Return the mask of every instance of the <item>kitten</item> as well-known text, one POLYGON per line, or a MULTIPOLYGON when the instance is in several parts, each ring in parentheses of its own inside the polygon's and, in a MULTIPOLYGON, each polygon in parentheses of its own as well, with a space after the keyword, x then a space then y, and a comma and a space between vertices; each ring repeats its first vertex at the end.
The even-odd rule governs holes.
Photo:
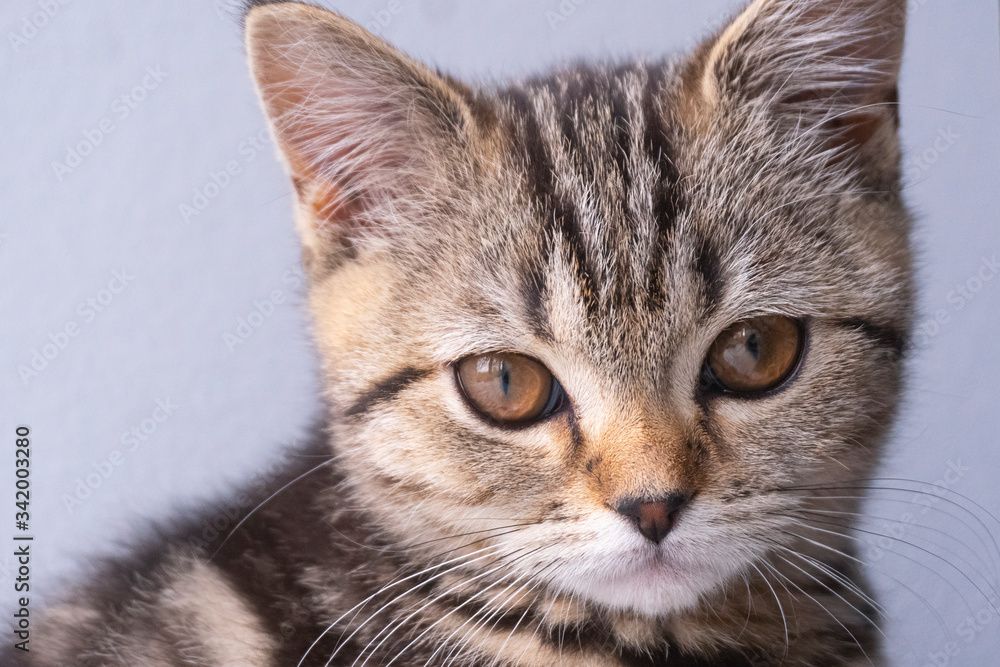
POLYGON ((472 87, 437 74, 336 13, 294 2, 251 6, 245 19, 250 68, 294 185, 311 308, 329 405, 329 422, 236 529, 208 544, 197 539, 201 516, 105 572, 49 613, 25 665, 253 666, 340 665, 803 665, 842 666, 880 663, 876 613, 850 539, 821 520, 827 513, 859 511, 836 486, 870 476, 897 403, 912 300, 908 216, 899 197, 897 88, 906 0, 758 0, 685 59, 573 66, 501 87, 472 87))

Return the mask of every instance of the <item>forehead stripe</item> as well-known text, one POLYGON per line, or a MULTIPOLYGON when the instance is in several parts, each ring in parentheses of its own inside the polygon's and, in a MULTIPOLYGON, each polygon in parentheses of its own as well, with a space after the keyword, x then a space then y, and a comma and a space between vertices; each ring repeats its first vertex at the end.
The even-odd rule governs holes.
POLYGON ((662 67, 653 67, 648 70, 641 103, 644 124, 642 145, 647 156, 656 166, 658 177, 652 192, 652 209, 656 231, 655 241, 652 245, 647 270, 647 290, 649 306, 654 310, 660 310, 665 304, 664 264, 670 236, 680 208, 677 196, 678 171, 674 161, 673 148, 668 139, 664 120, 661 115, 664 72, 662 67))
POLYGON ((544 292, 547 288, 543 283, 547 265, 557 240, 561 242, 564 253, 568 259, 589 316, 596 315, 598 291, 587 259, 575 206, 567 196, 556 193, 550 147, 546 145, 539 126, 539 120, 527 92, 517 89, 509 89, 501 94, 501 98, 508 102, 523 124, 523 132, 515 139, 520 139, 528 182, 530 195, 547 228, 545 252, 541 258, 542 265, 541 270, 533 274, 527 284, 537 291, 544 292))
POLYGON ((895 327, 879 325, 861 318, 850 318, 835 322, 839 326, 856 331, 877 345, 890 351, 897 357, 902 357, 907 349, 907 336, 895 327))
POLYGON ((392 400, 401 392, 413 383, 430 375, 431 370, 412 367, 406 367, 378 381, 360 395, 344 412, 344 417, 357 417, 365 414, 385 403, 392 400))

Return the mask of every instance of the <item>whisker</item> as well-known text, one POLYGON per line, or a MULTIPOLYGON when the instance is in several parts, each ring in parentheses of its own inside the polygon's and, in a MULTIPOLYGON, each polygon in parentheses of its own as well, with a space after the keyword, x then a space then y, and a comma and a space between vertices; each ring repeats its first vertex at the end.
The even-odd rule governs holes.
POLYGON ((747 594, 747 617, 743 627, 742 628, 736 639, 738 641, 743 635, 749 625, 749 624, 753 610, 752 595, 750 590, 749 581, 745 573, 741 573, 742 578, 746 586, 747 594))
MULTIPOLYGON (((976 513, 952 499, 938 493, 933 493, 919 489, 864 485, 827 484, 777 488, 772 490, 779 492, 811 490, 824 491, 858 490, 871 492, 878 491, 890 491, 913 494, 943 501, 950 506, 957 508, 965 516, 970 516, 983 532, 978 530, 963 519, 931 504, 917 503, 928 510, 939 512, 953 520, 960 522, 973 533, 985 547, 992 543, 993 549, 989 551, 994 573, 998 571, 1000 556, 1000 550, 993 532, 976 513)), ((916 501, 897 498, 878 496, 871 493, 864 495, 808 496, 807 499, 813 501, 839 500, 862 500, 912 504, 916 501)), ((862 481, 872 481, 883 480, 926 485, 945 493, 949 492, 979 509, 1000 526, 1000 522, 987 510, 970 498, 939 485, 900 478, 870 478, 862 481)))
MULTIPOLYGON (((402 627, 415 616, 430 606, 456 590, 468 584, 481 579, 510 565, 501 561, 499 565, 485 572, 464 580, 426 602, 403 619, 390 624, 377 633, 362 650, 352 664, 353 667, 361 657, 365 655, 372 643, 388 630, 384 638, 372 649, 368 657, 361 663, 361 667, 367 664, 367 660, 384 644, 395 631, 402 627)), ((528 556, 546 547, 543 545, 520 555, 513 562, 528 556)), ((328 667, 333 658, 332 655, 324 667, 328 667)))
MULTIPOLYGON (((889 523, 898 523, 918 529, 926 530, 943 536, 957 542, 967 549, 983 568, 987 569, 987 564, 978 554, 975 550, 971 548, 954 535, 945 531, 928 526, 886 517, 862 513, 832 510, 817 510, 797 509, 796 512, 804 514, 817 514, 823 516, 831 515, 852 517, 858 522, 866 522, 883 521, 889 523)), ((941 546, 936 543, 930 542, 936 546, 941 546)), ((922 538, 929 542, 929 538, 922 538)), ((995 570, 992 575, 996 577, 995 570)))
POLYGON ((538 525, 543 521, 530 521, 532 522, 518 523, 492 528, 477 530, 459 534, 436 538, 405 547, 405 551, 411 551, 420 547, 446 540, 458 538, 495 531, 538 525))
MULTIPOLYGON (((442 641, 440 645, 429 657, 424 666, 429 666, 438 653, 448 646, 452 646, 451 650, 445 658, 444 664, 447 665, 452 654, 462 645, 465 638, 473 630, 477 627, 476 619, 482 614, 492 611, 491 605, 500 597, 509 591, 512 587, 518 583, 519 579, 515 578, 516 579, 487 601, 484 604, 482 608, 473 614, 460 625, 447 637, 442 641), (452 645, 451 642, 453 637, 472 621, 473 627, 464 635, 452 645)), ((505 577, 513 576, 513 572, 505 577)))
POLYGON ((518 661, 523 656, 524 652, 528 650, 528 646, 534 640, 542 626, 547 621, 549 613, 554 605, 557 598, 553 595, 549 606, 544 613, 540 616, 529 641, 526 646, 525 651, 519 656, 518 661))
POLYGON ((1000 552, 995 536, 979 515, 952 499, 940 494, 950 494, 972 505, 992 520, 996 525, 1000 527, 1000 520, 980 504, 969 497, 941 485, 902 478, 886 477, 860 478, 847 483, 842 482, 827 484, 804 485, 795 487, 777 487, 774 491, 831 490, 895 491, 917 494, 942 500, 970 516, 976 521, 989 537, 993 544, 994 552, 1000 552), (905 483, 917 485, 921 485, 935 489, 941 493, 933 493, 920 489, 892 486, 873 485, 868 483, 880 482, 905 483))
MULTIPOLYGON (((508 573, 493 583, 475 593, 460 604, 449 611, 432 623, 400 650, 396 654, 385 666, 388 667, 392 664, 410 648, 418 642, 438 625, 467 605, 492 588, 499 585, 507 578, 512 576, 516 578, 512 585, 516 584, 519 579, 515 573, 508 573)), ((508 590, 509 587, 502 590, 508 590)), ((495 596, 491 601, 497 597, 495 596)), ((433 654, 436 655, 437 651, 433 654)))
MULTIPOLYGON (((308 648, 296 666, 301 667, 303 662, 312 650, 323 638, 326 634, 340 623, 347 615, 356 610, 355 617, 366 604, 387 590, 404 582, 446 565, 457 562, 459 563, 443 571, 403 593, 405 595, 428 583, 464 565, 489 556, 489 554, 470 560, 471 556, 490 550, 500 550, 499 546, 483 547, 469 554, 460 556, 440 564, 435 565, 385 585, 364 600, 345 612, 326 628, 308 648), (463 559, 468 561, 463 563, 463 559)), ((338 648, 348 641, 361 629, 362 625, 345 639, 342 634, 338 641, 338 648)), ((377 614, 384 606, 375 612, 377 614)))
MULTIPOLYGON (((503 561, 507 558, 517 554, 520 550, 507 554, 503 554, 487 567, 496 566, 489 570, 480 573, 475 576, 464 579, 451 588, 433 597, 421 605, 424 599, 419 599, 407 607, 399 611, 399 615, 415 610, 405 618, 392 620, 373 637, 355 660, 355 664, 361 658, 375 640, 388 630, 384 638, 365 659, 362 665, 366 664, 368 659, 372 657, 377 649, 408 621, 428 607, 444 598, 458 588, 468 583, 481 579, 501 570, 506 566, 503 561)), ((381 610, 386 609, 404 596, 400 595, 384 605, 365 621, 364 625, 374 619, 381 610)))
POLYGON ((906 106, 928 110, 932 110, 971 119, 982 119, 982 116, 972 115, 946 109, 931 106, 905 102, 877 102, 858 106, 836 114, 830 118, 831 120, 839 118, 840 116, 852 113, 872 107, 885 106, 898 106, 896 107, 906 106))
MULTIPOLYGON (((479 611, 468 619, 451 634, 446 642, 463 627, 473 621, 473 626, 457 641, 455 645, 446 657, 445 666, 452 662, 450 658, 457 650, 461 656, 461 648, 465 641, 466 637, 483 627, 496 615, 502 612, 503 608, 498 605, 496 610, 490 610, 489 606, 499 595, 487 602, 483 609, 479 611), (480 621, 474 620, 481 614, 488 614, 480 621)), ((550 561, 547 565, 525 575, 530 578, 537 578, 548 569, 554 566, 556 561, 550 561)), ((553 597, 553 605, 555 601, 555 597, 553 597)))
MULTIPOLYGON (((991 599, 966 572, 941 556, 921 546, 894 536, 862 528, 852 525, 842 524, 831 521, 816 519, 809 519, 818 523, 872 535, 878 537, 884 537, 902 543, 926 553, 940 560, 959 573, 971 584, 977 589, 984 598, 991 599)), ((973 568, 974 573, 978 574, 984 581, 996 598, 1000 598, 996 589, 985 575, 973 568)), ((941 547, 960 560, 966 565, 972 567, 968 561, 945 547, 941 547)), ((994 605, 994 611, 1000 612, 994 605)))
POLYGON ((878 572, 909 592, 922 602, 935 617, 941 628, 947 635, 951 636, 951 632, 947 627, 943 619, 932 604, 913 589, 898 579, 889 574, 880 568, 878 568, 848 553, 829 545, 798 534, 782 530, 781 532, 793 538, 807 542, 817 547, 825 549, 867 568, 878 572))
MULTIPOLYGON (((399 629, 415 616, 447 595, 470 582, 478 580, 502 569, 504 565, 499 565, 470 579, 462 581, 440 594, 433 597, 403 619, 391 621, 376 634, 360 652, 351 665, 355 665, 364 657, 361 667, 367 664, 369 658, 373 657, 378 649, 399 629), (372 648, 372 644, 381 637, 385 632, 385 637, 372 648)), ((323 667, 328 667, 337 653, 334 653, 323 667)), ((402 612, 404 613, 416 605, 413 605, 402 612)))
POLYGON ((865 613, 863 612, 826 584, 816 577, 790 561, 779 554, 774 554, 779 558, 786 563, 814 581, 843 602, 849 607, 863 617, 867 621, 888 641, 888 638, 882 630, 880 626, 865 613))
POLYGON ((782 574, 767 563, 761 562, 777 576, 785 579, 794 587, 811 600, 826 613, 850 636, 871 666, 875 667, 873 662, 855 635, 825 606, 783 574, 782 574))
MULTIPOLYGON (((892 552, 896 555, 909 561, 930 572, 939 578, 951 588, 958 598, 962 600, 967 610, 972 613, 971 607, 956 586, 947 578, 939 572, 925 564, 905 554, 898 552, 892 552)), ((797 525, 807 529, 863 543, 857 536, 826 529, 803 522, 798 522, 797 525)), ((938 557, 941 561, 947 562, 938 557)))
MULTIPOLYGON (((465 638, 472 632, 482 628, 493 618, 502 615, 503 611, 503 606, 498 604, 493 608, 486 608, 476 614, 485 613, 481 620, 476 622, 473 626, 453 648, 449 652, 445 665, 452 664, 464 656, 469 647, 463 643, 465 638)), ((524 581, 515 592, 514 595, 519 594, 531 581, 524 581)), ((516 580, 504 590, 504 593, 508 593, 513 586, 517 585, 519 580, 516 580)))
POLYGON ((828 576, 845 587, 847 591, 875 609, 878 614, 891 619, 892 617, 888 610, 845 574, 839 572, 820 560, 781 545, 782 550, 800 559, 828 576))
MULTIPOLYGON (((560 651, 560 660, 562 657, 562 650, 563 644, 565 637, 565 633, 567 629, 567 623, 562 623, 564 624, 560 624, 559 645, 560 651)), ((576 596, 575 590, 571 595, 568 606, 573 606, 575 602, 576 596)))
MULTIPOLYGON (((388 667, 399 657, 403 654, 412 646, 417 643, 420 639, 433 630, 433 628, 458 611, 467 604, 473 601, 481 595, 485 593, 492 588, 498 585, 509 576, 515 576, 515 584, 521 579, 528 575, 519 575, 516 573, 510 573, 497 581, 476 592, 476 593, 448 612, 425 629, 415 638, 393 657, 385 666, 388 667)), ((498 597, 494 596, 487 604, 487 605, 498 597)), ((468 620, 459 627, 459 629, 469 622, 468 620)), ((544 545, 538 550, 545 548, 551 545, 544 545)), ((525 555, 529 555, 535 552, 530 552, 525 555)), ((531 581, 529 580, 525 585, 531 581)))
MULTIPOLYGON (((489 664, 491 666, 498 663, 502 654, 504 649, 514 635, 520 625, 531 609, 531 605, 528 605, 523 613, 515 623, 504 642, 496 653, 496 658, 489 664)), ((542 583, 537 581, 534 586, 526 592, 529 594, 542 583)), ((537 594, 533 601, 533 602, 537 602, 537 594)))
MULTIPOLYGON (((783 607, 777 594, 767 578, 754 562, 749 563, 758 573, 771 591, 777 604, 783 622, 785 642, 785 654, 786 658, 790 647, 787 621, 783 607)), ((767 565, 765 561, 760 561, 763 565, 767 565)))
POLYGON ((256 511, 278 495, 297 482, 318 470, 334 462, 336 458, 332 458, 323 462, 287 483, 256 506, 240 520, 221 542, 213 554, 206 561, 211 562, 218 554, 230 538, 256 511))

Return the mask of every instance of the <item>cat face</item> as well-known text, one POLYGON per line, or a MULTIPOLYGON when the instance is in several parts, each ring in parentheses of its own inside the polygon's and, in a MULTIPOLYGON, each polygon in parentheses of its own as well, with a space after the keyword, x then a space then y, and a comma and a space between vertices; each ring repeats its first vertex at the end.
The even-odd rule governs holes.
POLYGON ((759 0, 686 60, 570 68, 501 88, 472 89, 430 71, 344 18, 306 5, 280 4, 252 9, 247 26, 252 69, 297 191, 297 217, 311 280, 310 301, 331 407, 334 450, 347 473, 351 501, 371 512, 390 540, 427 558, 458 560, 485 583, 504 578, 612 608, 656 615, 687 608, 753 566, 756 559, 789 539, 790 516, 809 484, 868 477, 895 406, 912 298, 907 217, 898 196, 895 94, 905 2, 759 0))

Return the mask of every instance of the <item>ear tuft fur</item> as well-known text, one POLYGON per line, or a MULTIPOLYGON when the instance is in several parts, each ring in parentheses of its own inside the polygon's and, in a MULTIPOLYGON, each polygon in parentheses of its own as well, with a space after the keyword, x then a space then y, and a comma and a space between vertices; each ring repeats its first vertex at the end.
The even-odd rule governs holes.
POLYGON ((703 103, 713 108, 722 105, 755 105, 764 107, 786 130, 822 130, 826 135, 827 145, 851 150, 894 135, 898 123, 897 80, 902 56, 907 0, 756 0, 711 42, 706 45, 697 87, 703 103))
POLYGON ((469 108, 459 93, 444 79, 345 17, 311 5, 291 2, 269 3, 253 2, 246 17, 246 38, 251 70, 265 110, 297 191, 301 232, 307 249, 325 254, 352 247, 358 238, 383 231, 389 219, 407 217, 405 209, 430 200, 460 156, 461 135, 471 124, 469 108))

